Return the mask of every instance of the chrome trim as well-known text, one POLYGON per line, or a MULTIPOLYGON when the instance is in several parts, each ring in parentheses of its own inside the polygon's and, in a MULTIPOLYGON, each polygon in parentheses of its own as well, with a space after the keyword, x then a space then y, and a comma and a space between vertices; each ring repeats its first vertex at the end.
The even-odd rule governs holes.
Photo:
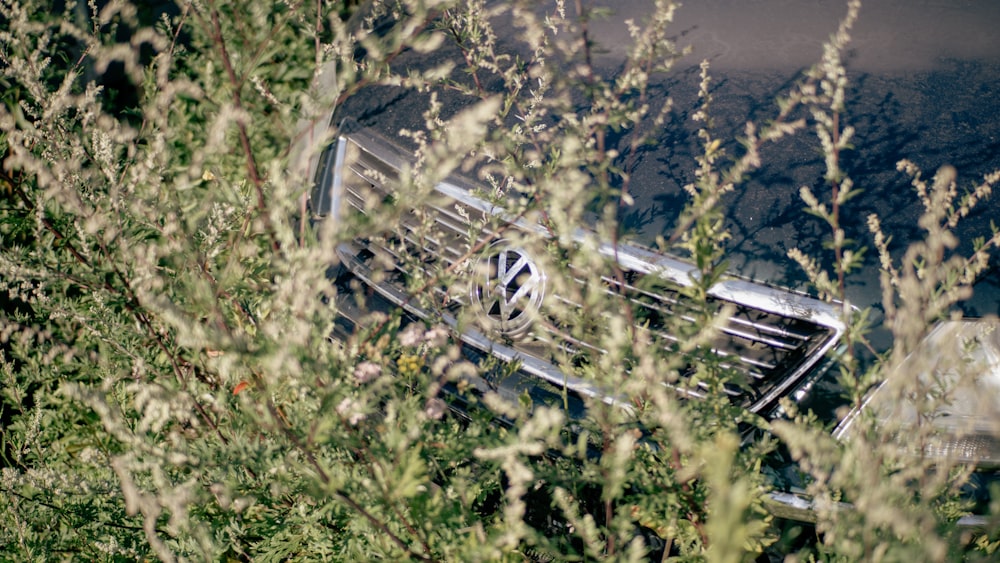
POLYGON ((990 523, 990 518, 980 515, 967 515, 962 517, 957 521, 956 525, 961 528, 982 529, 987 529, 990 523))
MULTIPOLYGON (((520 352, 511 347, 497 343, 475 329, 465 328, 461 331, 458 330, 459 323, 456 317, 448 313, 442 313, 440 320, 454 330, 462 342, 475 348, 480 351, 494 356, 505 362, 519 362, 521 370, 572 392, 613 405, 618 405, 628 409, 628 405, 619 398, 612 397, 595 385, 583 379, 566 374, 550 363, 520 352)), ((352 274, 377 291, 384 298, 415 316, 426 321, 429 317, 427 312, 412 304, 408 296, 389 285, 375 281, 372 270, 355 257, 361 249, 348 242, 338 246, 337 253, 342 262, 352 274)))
MULTIPOLYGON (((751 391, 732 391, 733 396, 742 396, 747 409, 758 412, 794 390, 839 343, 844 327, 839 318, 842 309, 837 305, 823 302, 804 295, 729 277, 713 285, 708 292, 711 297, 738 305, 745 317, 734 317, 723 331, 732 347, 713 351, 754 381, 751 391), (774 359, 742 354, 743 346, 759 343, 777 355, 774 359), (771 322, 758 323, 751 317, 756 312, 781 317, 787 325, 771 322), (818 331, 797 335, 796 322, 810 323, 818 331), (781 372, 775 361, 793 361, 789 371, 781 372), (788 343, 798 338, 801 344, 788 343)), ((362 129, 337 138, 336 190, 353 194, 342 198, 364 212, 365 188, 348 189, 343 176, 348 169, 383 194, 392 190, 365 171, 370 170, 377 175, 402 171, 408 162, 390 142, 362 129), (359 160, 344 167, 344 159, 351 142, 359 148, 359 160)), ((601 243, 597 249, 601 255, 640 275, 652 275, 680 287, 690 287, 699 277, 697 269, 687 262, 636 245, 601 243)), ((478 240, 467 240, 455 248, 455 241, 463 236, 466 220, 444 206, 429 204, 424 207, 435 214, 435 221, 443 231, 441 240, 423 236, 413 237, 407 212, 402 215, 398 238, 452 264, 471 246, 497 238, 497 234, 485 230, 478 240)), ((576 378, 569 378, 551 362, 516 349, 517 345, 497 344, 480 332, 464 329, 469 335, 462 335, 463 341, 507 361, 516 359, 546 381, 560 385, 566 380, 573 379, 572 391, 606 400, 606 395, 593 385, 576 378)), ((436 192, 470 210, 499 218, 522 231, 548 238, 552 235, 540 224, 506 214, 504 210, 474 195, 472 186, 459 178, 450 178, 434 187, 436 192)), ((341 256, 345 263, 381 293, 421 318, 427 318, 428 314, 409 304, 405 295, 386 283, 375 284, 366 266, 352 256, 341 256)), ((539 319, 535 336, 540 340, 558 339, 563 331, 558 327, 546 327, 543 319, 539 319)), ((676 313, 624 294, 623 298, 664 315, 676 313)), ((654 295, 644 292, 652 299, 665 304, 676 303, 670 295, 654 295)), ((572 238, 581 242, 593 233, 578 228, 572 238)), ((379 243, 378 247, 399 259, 399 249, 379 243)), ((657 338, 664 342, 676 341, 676 337, 657 331, 657 338)), ((565 341, 570 346, 590 346, 570 338, 565 341)), ((622 290, 641 292, 630 284, 622 290)), ((699 390, 693 389, 687 393, 696 396, 699 390)))
MULTIPOLYGON (((341 173, 342 168, 338 166, 334 165, 334 173, 333 182, 331 188, 332 195, 331 206, 332 213, 339 219, 339 212, 341 208, 341 204, 343 189, 343 177, 341 173)), ((336 155, 336 162, 343 162, 346 151, 346 143, 338 143, 336 155)))
POLYGON ((473 281, 470 285, 469 296, 480 318, 504 337, 519 339, 526 336, 541 311, 542 301, 545 295, 545 274, 535 263, 528 252, 513 245, 507 239, 500 239, 491 244, 489 253, 477 260, 474 268, 473 281), (511 255, 516 257, 512 263, 511 255))

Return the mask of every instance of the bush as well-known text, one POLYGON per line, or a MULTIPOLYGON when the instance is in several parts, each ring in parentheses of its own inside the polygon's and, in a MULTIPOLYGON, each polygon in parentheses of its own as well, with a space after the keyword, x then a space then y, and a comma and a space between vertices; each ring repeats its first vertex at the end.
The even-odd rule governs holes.
MULTIPOLYGON (((840 302, 860 250, 842 237, 840 210, 855 189, 838 165, 852 132, 840 122, 845 81, 841 59, 858 6, 854 1, 819 64, 788 91, 773 122, 746 130, 745 151, 729 159, 713 132, 709 67, 701 69, 701 157, 675 237, 660 245, 693 261, 700 274, 686 291, 697 324, 675 322, 688 338, 675 355, 655 349, 603 288, 599 272, 621 270, 596 248, 624 236, 618 208, 630 198, 620 155, 605 140, 623 132, 633 153, 662 129, 671 104, 650 105, 649 72, 666 72, 683 53, 670 39, 673 2, 658 2, 657 18, 636 30, 627 68, 616 82, 601 80, 585 63, 562 75, 551 62, 578 54, 587 19, 557 11, 542 15, 519 2, 377 1, 368 6, 334 2, 184 3, 157 11, 123 2, 68 6, 59 14, 32 0, 3 0, 1 134, 4 141, 0 279, 5 292, 3 327, 3 445, 0 544, 3 558, 104 560, 385 559, 456 560, 641 559, 661 537, 667 556, 729 562, 800 549, 799 557, 858 559, 956 558, 995 551, 996 537, 956 533, 955 522, 968 511, 957 495, 970 471, 911 453, 876 416, 861 417, 850 440, 836 440, 816 418, 787 406, 788 418, 772 423, 732 405, 720 391, 688 402, 666 387, 688 364, 699 366, 694 378, 717 392, 732 374, 707 351, 720 318, 707 289, 725 273, 726 221, 717 202, 759 163, 761 146, 815 125, 828 165, 829 194, 803 193, 804 204, 830 227, 831 256, 793 255, 813 278, 817 292, 840 302), (337 244, 393 224, 413 205, 434 198, 433 185, 453 172, 477 173, 493 189, 482 194, 514 216, 546 226, 544 235, 510 235, 542 257, 551 282, 582 306, 552 313, 580 335, 602 333, 602 356, 563 359, 565 370, 633 403, 632 408, 594 399, 582 419, 569 420, 563 408, 461 389, 470 374, 500 377, 517 366, 469 361, 444 325, 375 314, 346 339, 330 340, 337 324, 337 288, 330 280, 337 244), (402 175, 400 196, 371 215, 316 222, 308 218, 309 161, 331 141, 325 119, 352 94, 377 84, 423 89, 445 85, 466 95, 465 109, 448 116, 431 93, 422 129, 408 132, 419 160, 402 175), (792 542, 767 509, 768 459, 794 456, 820 505, 815 536, 792 542), (498 52, 488 16, 503 10, 525 31, 522 56, 498 52), (449 48, 467 67, 414 70, 405 57, 449 48), (470 404, 467 419, 450 413, 441 390, 455 385, 470 404), (583 241, 570 237, 587 216, 600 218, 583 241), (749 428, 764 438, 741 447, 749 428), (855 502, 853 510, 836 509, 841 498, 855 502)), ((875 362, 863 362, 867 317, 843 306, 848 332, 839 377, 855 402, 900 364, 982 270, 999 237, 982 241, 970 257, 953 257, 950 232, 965 210, 989 194, 995 175, 961 200, 946 170, 929 186, 907 165, 929 206, 921 225, 929 234, 901 261, 894 261, 874 217, 874 247, 884 258, 886 299, 897 348, 875 362)), ((436 287, 464 287, 469 272, 440 270, 431 279, 411 278, 414 300, 436 287)), ((497 216, 470 217, 475 232, 503 228, 497 216)), ((913 382, 885 393, 913 394, 913 382)))

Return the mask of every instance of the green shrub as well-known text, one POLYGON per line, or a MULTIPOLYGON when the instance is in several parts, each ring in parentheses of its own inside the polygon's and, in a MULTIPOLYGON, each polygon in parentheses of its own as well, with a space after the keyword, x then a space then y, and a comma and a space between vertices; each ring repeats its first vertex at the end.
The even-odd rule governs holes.
MULTIPOLYGON (((605 292, 598 273, 618 268, 597 246, 624 237, 617 210, 631 198, 607 136, 629 130, 628 148, 635 151, 662 129, 671 104, 649 105, 649 72, 666 72, 682 53, 670 39, 673 2, 658 2, 657 18, 635 31, 636 47, 620 80, 603 81, 585 64, 561 74, 551 62, 587 50, 585 19, 556 11, 542 16, 527 5, 423 0, 377 1, 366 7, 336 2, 186 2, 160 14, 121 2, 68 6, 62 14, 32 0, 2 0, 0 137, 3 144, 0 279, 4 292, 2 375, 3 453, 0 504, 0 558, 14 560, 306 560, 397 560, 640 559, 648 548, 637 528, 654 530, 682 560, 738 561, 783 548, 781 526, 767 511, 765 462, 782 441, 804 471, 821 506, 816 537, 800 549, 802 558, 858 559, 953 558, 996 550, 996 537, 959 535, 953 525, 965 511, 956 495, 967 471, 912 458, 873 417, 850 440, 836 440, 806 412, 772 425, 713 392, 703 401, 684 401, 664 386, 697 356, 697 380, 718 391, 732 374, 706 351, 720 319, 706 292, 725 272, 725 218, 717 202, 758 164, 760 147, 808 127, 795 111, 807 109, 828 159, 831 194, 803 194, 804 204, 829 224, 832 258, 795 254, 823 295, 840 300, 860 250, 842 239, 839 213, 853 187, 837 165, 851 133, 842 123, 843 53, 857 9, 855 2, 817 67, 788 90, 776 120, 746 131, 744 154, 726 156, 712 130, 709 67, 702 68, 702 153, 677 234, 660 245, 690 258, 701 274, 687 292, 698 322, 674 327, 689 337, 677 355, 656 350, 605 292), (634 398, 633 409, 593 400, 585 419, 569 422, 561 407, 468 392, 469 419, 450 415, 440 390, 470 374, 499 374, 517 366, 468 362, 442 325, 377 314, 347 339, 333 341, 337 290, 328 277, 337 244, 393 224, 411 205, 434 198, 432 186, 455 171, 477 171, 494 190, 482 193, 513 215, 545 225, 546 236, 513 235, 543 261, 552 283, 582 306, 552 313, 581 336, 600 330, 605 354, 562 366, 617 396, 634 398), (400 197, 369 216, 313 223, 307 219, 308 161, 330 141, 325 119, 347 97, 373 83, 420 89, 444 84, 468 96, 464 110, 446 117, 432 96, 424 131, 408 133, 419 147, 417 162, 402 175, 400 197), (506 9, 525 34, 521 59, 496 51, 488 14, 506 9), (455 49, 468 66, 417 71, 398 64, 406 52, 455 49), (570 236, 585 218, 597 216, 594 232, 581 242, 570 236), (857 501, 856 510, 825 510, 841 498, 857 501), (741 448, 747 427, 767 437, 741 448), (543 523, 550 513, 563 533, 543 523)), ((988 195, 994 177, 960 203, 946 174, 940 172, 928 197, 927 238, 902 264, 893 263, 874 218, 875 250, 885 255, 886 291, 898 348, 872 366, 858 361, 868 328, 862 315, 843 307, 849 327, 840 378, 856 400, 900 363, 963 292, 998 242, 996 235, 965 260, 945 259, 948 233, 964 205, 988 195)), ((410 279, 416 300, 436 286, 463 287, 463 272, 441 270, 431 279, 410 279)), ((502 229, 496 217, 476 218, 471 230, 502 229)))

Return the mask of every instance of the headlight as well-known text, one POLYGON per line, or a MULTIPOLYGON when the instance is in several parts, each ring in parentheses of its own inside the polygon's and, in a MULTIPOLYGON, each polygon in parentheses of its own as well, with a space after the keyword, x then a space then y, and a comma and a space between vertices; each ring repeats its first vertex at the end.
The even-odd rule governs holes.
POLYGON ((933 329, 922 342, 867 399, 864 406, 846 419, 835 432, 839 438, 847 435, 852 424, 863 409, 869 409, 883 428, 894 431, 901 446, 911 448, 925 456, 984 466, 1000 466, 1000 320, 993 318, 944 321, 933 329))

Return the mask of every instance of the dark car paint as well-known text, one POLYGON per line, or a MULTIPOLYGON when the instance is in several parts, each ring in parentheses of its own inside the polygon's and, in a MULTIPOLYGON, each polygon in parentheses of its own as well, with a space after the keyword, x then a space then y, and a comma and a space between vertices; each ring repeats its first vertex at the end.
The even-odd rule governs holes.
MULTIPOLYGON (((1000 164, 1000 36, 992 31, 1000 19, 1000 4, 982 0, 955 2, 880 0, 864 3, 845 61, 850 82, 843 123, 857 128, 854 150, 844 152, 842 166, 865 193, 848 203, 841 219, 849 237, 871 248, 866 216, 877 213, 897 252, 922 236, 916 222, 923 209, 906 176, 895 168, 903 157, 917 162, 928 179, 942 164, 956 167, 960 189, 971 187, 1000 164)), ((731 140, 723 145, 731 156, 742 152, 737 142, 748 119, 763 123, 777 115, 776 99, 821 55, 821 46, 845 12, 844 2, 762 0, 711 0, 680 7, 675 24, 677 45, 693 47, 671 73, 654 77, 653 95, 674 99, 672 118, 655 146, 643 149, 636 161, 629 190, 636 202, 621 218, 640 242, 650 243, 658 234, 669 234, 686 197, 681 187, 694 180, 695 158, 700 152, 691 116, 698 106, 698 65, 703 58, 711 61, 715 137, 731 140)), ((750 175, 725 201, 732 238, 727 247, 729 270, 736 275, 776 286, 808 291, 806 275, 786 254, 794 246, 813 256, 830 256, 822 247, 830 237, 829 228, 805 212, 798 190, 805 185, 821 196, 826 193, 824 162, 816 138, 807 132, 763 149, 764 166, 750 175)), ((427 95, 396 87, 377 87, 348 100, 339 112, 404 144, 397 131, 422 127, 427 95)), ((640 20, 652 2, 614 2, 610 16, 590 22, 598 70, 609 76, 621 65, 627 40, 624 18, 640 20)), ((847 297, 856 307, 878 306, 881 298, 876 253, 868 251, 864 269, 848 279, 847 297)), ((974 316, 1000 313, 1000 270, 996 266, 984 275, 965 312, 974 316)), ((958 229, 965 252, 974 236, 988 236, 998 207, 996 198, 980 206, 958 229)), ((500 49, 518 50, 518 31, 502 18, 497 20, 500 49)), ((444 49, 433 54, 404 54, 402 65, 431 65, 455 55, 444 49)), ((446 113, 470 103, 442 93, 446 113)))

